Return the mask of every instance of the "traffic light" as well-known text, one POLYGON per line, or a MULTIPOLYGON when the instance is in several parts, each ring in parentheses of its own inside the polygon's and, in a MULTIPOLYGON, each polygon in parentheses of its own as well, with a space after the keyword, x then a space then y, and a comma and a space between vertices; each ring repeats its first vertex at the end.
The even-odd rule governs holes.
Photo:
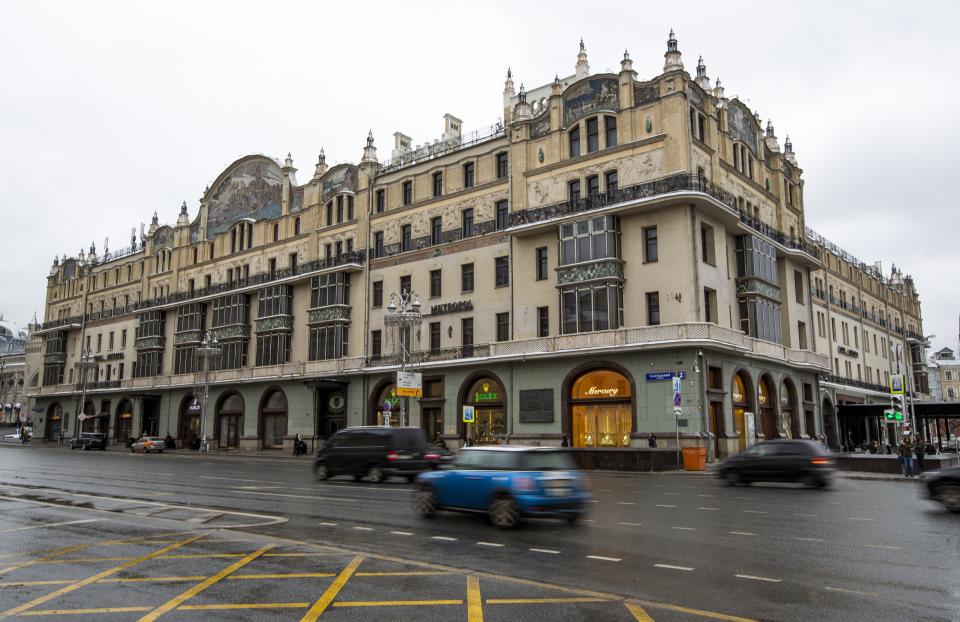
POLYGON ((891 395, 891 406, 889 410, 884 411, 886 421, 893 422, 904 422, 903 407, 903 397, 899 395, 891 395))

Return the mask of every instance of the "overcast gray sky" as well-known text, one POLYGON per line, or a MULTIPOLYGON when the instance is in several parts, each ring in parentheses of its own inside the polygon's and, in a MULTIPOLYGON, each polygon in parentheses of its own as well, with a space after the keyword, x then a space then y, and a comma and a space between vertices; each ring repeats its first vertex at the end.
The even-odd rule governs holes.
POLYGON ((509 64, 518 83, 536 86, 573 72, 580 36, 585 39, 592 71, 617 70, 626 47, 641 79, 660 74, 668 30, 674 27, 688 72, 702 53, 710 78, 721 77, 728 96, 738 96, 774 123, 781 142, 789 133, 805 176, 807 224, 865 262, 882 261, 886 273, 892 261, 914 276, 922 297, 925 332, 938 334, 933 345, 957 347, 959 303, 956 274, 960 259, 957 199, 960 81, 959 3, 951 2, 696 2, 634 2, 548 2, 439 3, 215 2, 2 2, 0 15, 0 314, 24 325, 43 310, 45 278, 55 254, 74 254, 94 241, 101 253, 105 236, 114 250, 129 243, 129 230, 158 212, 161 222, 174 223, 183 199, 194 218, 202 191, 230 162, 248 153, 262 153, 281 159, 291 151, 302 183, 310 178, 321 146, 329 163, 359 160, 368 128, 373 130, 381 159, 389 158, 393 131, 403 131, 419 143, 439 137, 444 112, 462 117, 467 131, 494 123, 501 114, 503 78, 509 64))

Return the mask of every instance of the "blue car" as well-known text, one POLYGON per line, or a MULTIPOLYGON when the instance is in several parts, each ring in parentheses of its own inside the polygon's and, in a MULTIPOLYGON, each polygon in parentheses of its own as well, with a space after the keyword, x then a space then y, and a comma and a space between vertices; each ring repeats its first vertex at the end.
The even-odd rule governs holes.
POLYGON ((420 474, 417 479, 419 487, 416 499, 416 509, 421 516, 427 518, 435 516, 438 510, 448 510, 487 513, 495 526, 506 529, 516 526, 523 517, 560 517, 572 523, 585 514, 587 503, 591 497, 587 477, 577 470, 568 453, 558 449, 509 446, 464 448, 454 461, 449 467, 420 474))

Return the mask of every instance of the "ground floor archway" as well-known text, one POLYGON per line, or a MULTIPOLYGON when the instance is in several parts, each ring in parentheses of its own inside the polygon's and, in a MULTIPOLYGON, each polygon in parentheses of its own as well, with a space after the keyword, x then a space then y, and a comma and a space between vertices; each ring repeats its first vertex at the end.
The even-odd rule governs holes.
POLYGON ((584 371, 573 378, 567 397, 569 418, 568 426, 571 446, 587 448, 598 447, 630 447, 634 427, 634 392, 632 380, 626 371, 609 366, 602 366, 584 371))
POLYGON ((194 394, 188 394, 182 399, 179 410, 179 417, 177 429, 177 433, 180 447, 186 449, 199 448, 199 440, 202 433, 201 426, 201 414, 202 406, 198 397, 194 394))
POLYGON ((119 403, 115 411, 114 428, 115 439, 119 444, 126 445, 132 434, 133 408, 133 404, 130 399, 124 398, 119 403))
POLYGON ((282 390, 276 388, 268 390, 262 402, 260 409, 258 428, 258 434, 260 438, 261 447, 267 449, 282 449, 287 432, 287 398, 282 390))
POLYGON ((235 449, 239 447, 239 440, 243 432, 244 410, 244 401, 241 395, 234 392, 221 398, 217 409, 215 433, 218 443, 218 448, 225 449, 235 449))

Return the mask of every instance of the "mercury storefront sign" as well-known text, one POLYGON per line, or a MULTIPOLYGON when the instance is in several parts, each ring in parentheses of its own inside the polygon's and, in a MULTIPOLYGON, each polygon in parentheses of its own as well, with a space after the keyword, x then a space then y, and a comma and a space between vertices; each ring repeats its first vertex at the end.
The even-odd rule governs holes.
POLYGON ((585 392, 585 394, 590 396, 611 398, 617 396, 619 392, 619 389, 615 387, 603 388, 604 387, 590 386, 585 392))
POLYGON ((430 309, 430 315, 437 315, 460 312, 473 310, 472 300, 462 301, 432 305, 430 309))

